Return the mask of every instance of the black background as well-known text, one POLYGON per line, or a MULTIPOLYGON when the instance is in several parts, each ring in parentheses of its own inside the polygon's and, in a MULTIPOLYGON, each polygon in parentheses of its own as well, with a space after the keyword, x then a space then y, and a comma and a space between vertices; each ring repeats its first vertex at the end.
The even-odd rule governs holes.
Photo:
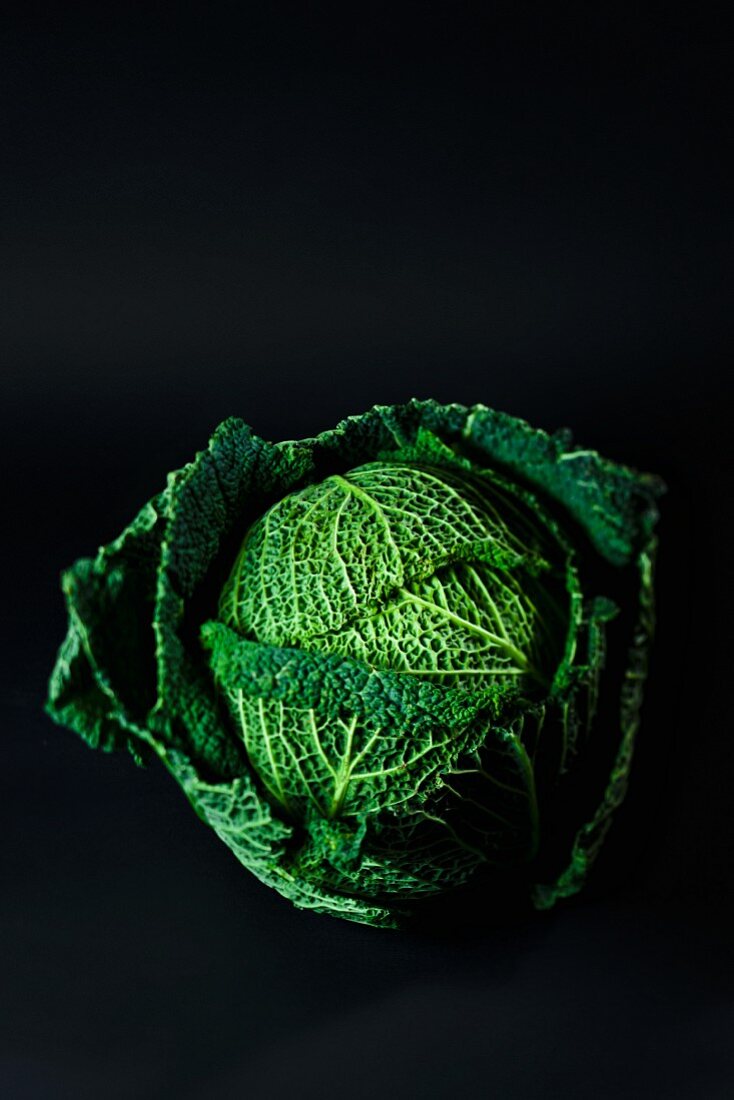
POLYGON ((732 803, 730 542, 726 541, 732 343, 730 190, 722 167, 732 128, 728 108, 731 41, 714 19, 653 4, 627 23, 591 5, 584 15, 520 4, 413 7, 398 20, 391 6, 264 5, 261 11, 149 4, 121 13, 32 14, 7 24, 2 37, 2 365, 4 536, 3 720, 0 936, 0 1087, 9 1100, 327 1095, 431 1097, 723 1098, 734 1093, 731 915, 732 803), (269 439, 310 435, 351 413, 414 396, 493 405, 551 430, 569 424, 580 443, 666 478, 659 577, 659 632, 632 787, 587 892, 549 914, 498 916, 487 902, 459 933, 386 933, 298 912, 250 877, 198 821, 163 770, 93 753, 42 715, 45 683, 65 627, 57 573, 116 534, 171 470, 189 460, 221 418, 236 413, 269 439))

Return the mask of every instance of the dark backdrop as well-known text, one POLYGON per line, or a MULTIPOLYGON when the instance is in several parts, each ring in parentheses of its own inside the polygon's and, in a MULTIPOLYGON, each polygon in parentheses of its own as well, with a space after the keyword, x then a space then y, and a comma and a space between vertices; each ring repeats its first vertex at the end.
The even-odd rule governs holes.
POLYGON ((326 1096, 638 1098, 723 1098, 734 1094, 731 919, 732 767, 727 453, 731 408, 731 205, 722 163, 732 126, 727 109, 731 48, 723 27, 699 14, 677 22, 664 4, 625 24, 592 7, 581 19, 529 5, 413 7, 400 22, 389 4, 361 11, 351 5, 268 5, 250 14, 200 5, 128 5, 137 14, 26 15, 6 25, 2 39, 2 368, 4 535, 3 719, 0 938, 0 1086, 9 1100, 326 1096), (111 538, 227 415, 239 414, 266 438, 308 436, 351 413, 415 396, 491 404, 548 429, 571 425, 579 442, 665 477, 657 645, 631 791, 586 894, 546 915, 508 917, 481 910, 461 933, 391 934, 297 912, 249 876, 196 818, 163 770, 93 753, 42 715, 46 679, 65 628, 58 571, 111 538))

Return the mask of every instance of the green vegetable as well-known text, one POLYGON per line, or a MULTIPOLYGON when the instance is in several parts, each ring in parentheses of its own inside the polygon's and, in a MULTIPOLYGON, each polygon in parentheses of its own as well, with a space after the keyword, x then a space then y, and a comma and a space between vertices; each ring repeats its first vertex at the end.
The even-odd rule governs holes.
POLYGON ((625 792, 653 624, 652 579, 659 481, 573 447, 566 432, 551 436, 491 409, 415 401, 404 406, 376 408, 312 439, 271 445, 238 420, 226 420, 192 464, 169 476, 167 488, 144 508, 118 539, 62 575, 70 626, 51 678, 47 710, 103 751, 128 748, 140 764, 159 757, 182 786, 195 809, 254 874, 299 906, 379 926, 395 926, 432 896, 484 875, 498 894, 522 884, 541 908, 579 889, 625 792))

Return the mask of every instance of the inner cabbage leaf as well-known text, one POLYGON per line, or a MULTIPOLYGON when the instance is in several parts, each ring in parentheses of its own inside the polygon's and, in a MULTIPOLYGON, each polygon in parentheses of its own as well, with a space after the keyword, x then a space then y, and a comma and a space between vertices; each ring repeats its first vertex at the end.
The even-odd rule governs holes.
POLYGON ((361 659, 371 666, 479 688, 499 677, 517 677, 549 684, 564 644, 567 612, 563 605, 565 594, 548 558, 554 553, 548 537, 518 501, 490 482, 480 483, 453 471, 400 463, 371 463, 305 488, 282 499, 251 527, 221 600, 221 617, 239 633, 265 644, 295 646, 361 659))

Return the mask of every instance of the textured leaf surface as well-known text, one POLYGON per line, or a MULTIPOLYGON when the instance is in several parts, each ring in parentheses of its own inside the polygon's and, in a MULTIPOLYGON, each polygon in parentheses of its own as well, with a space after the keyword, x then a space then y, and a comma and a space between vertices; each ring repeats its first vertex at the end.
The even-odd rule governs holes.
POLYGON ((387 595, 412 580, 421 579, 453 560, 472 557, 507 565, 528 560, 540 568, 536 547, 524 546, 500 517, 490 497, 450 471, 381 462, 345 472, 289 496, 277 504, 251 529, 223 601, 223 614, 241 631, 273 645, 301 642, 328 629, 337 630, 351 620, 379 607, 387 595))
POLYGON ((79 733, 91 746, 106 751, 128 747, 138 759, 142 748, 130 736, 129 725, 144 717, 155 698, 153 610, 155 599, 156 574, 168 502, 164 493, 145 506, 116 540, 100 550, 95 559, 81 559, 62 575, 62 583, 70 624, 50 679, 47 709, 51 717, 79 733))
POLYGON ((524 679, 549 686, 562 651, 566 628, 563 610, 533 577, 503 573, 481 562, 459 563, 444 568, 422 582, 412 581, 398 589, 385 609, 346 627, 341 631, 316 636, 310 642, 324 652, 340 652, 371 664, 442 683, 470 687, 492 682, 499 677, 524 679))
POLYGON ((359 661, 248 642, 221 624, 211 623, 205 628, 204 637, 212 652, 212 667, 219 683, 229 692, 233 714, 240 720, 251 761, 268 776, 267 785, 278 800, 302 811, 309 804, 328 818, 346 810, 374 812, 396 804, 424 800, 422 788, 471 743, 485 740, 487 727, 518 698, 514 683, 480 691, 444 690, 408 677, 373 669, 359 661), (472 727, 479 713, 483 715, 480 733, 472 727))
POLYGON ((314 874, 317 860, 329 860, 339 873, 319 867, 318 874, 346 890, 409 890, 411 850, 403 845, 408 835, 422 848, 423 879, 435 890, 442 882, 461 881, 465 871, 484 861, 502 862, 527 856, 535 844, 536 808, 532 769, 519 737, 497 724, 498 715, 510 712, 519 700, 514 685, 480 692, 442 689, 415 679, 370 669, 359 661, 249 643, 221 624, 212 623, 203 630, 215 675, 225 690, 251 761, 273 801, 295 822, 306 824, 315 846, 301 856, 302 873, 314 874), (465 814, 467 804, 474 800, 477 812, 465 814))
POLYGON ((284 498, 251 528, 222 600, 222 616, 239 632, 270 645, 301 644, 323 651, 351 654, 379 667, 435 677, 524 676, 550 680, 565 626, 563 612, 535 576, 551 566, 541 555, 541 539, 520 515, 520 504, 449 469, 381 463, 361 467, 284 498))

